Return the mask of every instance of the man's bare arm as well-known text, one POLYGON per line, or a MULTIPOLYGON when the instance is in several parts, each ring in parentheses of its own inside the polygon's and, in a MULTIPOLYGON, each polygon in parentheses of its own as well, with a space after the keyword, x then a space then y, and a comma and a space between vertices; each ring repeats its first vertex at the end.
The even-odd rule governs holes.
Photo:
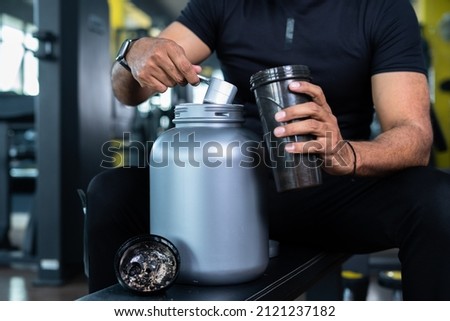
POLYGON ((432 132, 430 118, 430 101, 426 77, 420 73, 408 72, 392 72, 375 75, 372 80, 373 94, 378 118, 383 132, 371 142, 352 142, 357 152, 357 174, 362 175, 380 175, 397 170, 414 166, 428 165, 432 141, 432 132))

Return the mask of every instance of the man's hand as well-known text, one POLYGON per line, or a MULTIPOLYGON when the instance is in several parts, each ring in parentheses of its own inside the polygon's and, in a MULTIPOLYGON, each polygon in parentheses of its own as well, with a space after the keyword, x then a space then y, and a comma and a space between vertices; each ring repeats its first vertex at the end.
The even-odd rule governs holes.
POLYGON ((319 86, 306 82, 299 81, 290 84, 289 89, 293 92, 309 95, 313 101, 285 108, 274 116, 278 122, 287 122, 298 119, 307 118, 303 120, 295 122, 291 122, 283 126, 277 127, 274 131, 275 136, 280 137, 313 134, 317 139, 307 142, 299 142, 291 143, 286 145, 286 151, 294 153, 316 153, 323 161, 323 169, 331 174, 338 175, 352 174, 355 160, 351 148, 343 140, 338 125, 336 117, 334 116, 322 90, 319 86))
POLYGON ((174 22, 161 32, 158 38, 145 37, 134 41, 125 58, 131 69, 131 73, 116 62, 112 69, 112 85, 115 97, 125 105, 135 106, 149 98, 153 94, 165 92, 168 88, 176 85, 197 84, 199 80, 197 74, 201 72, 201 67, 198 65, 212 53, 208 46, 190 30, 180 23, 174 22))
POLYGON ((196 84, 200 81, 197 74, 201 72, 201 67, 197 65, 193 65, 188 59, 183 48, 172 40, 163 38, 154 38, 146 37, 138 40, 134 43, 132 49, 126 57, 132 71, 134 77, 141 87, 149 88, 152 91, 161 93, 166 91, 170 87, 177 85, 196 84))

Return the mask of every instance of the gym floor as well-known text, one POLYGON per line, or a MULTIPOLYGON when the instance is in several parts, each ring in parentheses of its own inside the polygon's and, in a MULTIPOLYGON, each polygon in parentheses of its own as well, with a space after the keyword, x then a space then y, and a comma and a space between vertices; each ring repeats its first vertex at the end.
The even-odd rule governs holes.
POLYGON ((0 267, 0 301, 70 301, 75 300, 87 294, 88 293, 86 280, 82 275, 72 280, 61 286, 43 286, 35 284, 36 273, 34 266, 18 265, 10 267, 0 267))

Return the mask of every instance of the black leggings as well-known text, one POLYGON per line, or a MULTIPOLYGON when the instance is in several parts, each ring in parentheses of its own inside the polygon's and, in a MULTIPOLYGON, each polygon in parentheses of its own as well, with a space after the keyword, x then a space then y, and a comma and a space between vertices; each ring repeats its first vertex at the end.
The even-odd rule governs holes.
MULTIPOLYGON (((450 175, 429 167, 415 167, 381 178, 358 178, 325 176, 322 186, 280 194, 275 192, 272 182, 268 183, 269 189, 270 227, 271 239, 327 250, 354 253, 368 253, 393 248, 399 248, 399 258, 402 264, 403 296, 405 300, 450 300, 450 175)), ((118 247, 132 236, 149 233, 149 176, 147 168, 123 168, 108 170, 96 176, 88 187, 87 228, 89 263, 89 291, 93 292, 116 283, 113 266, 113 258, 118 247)))

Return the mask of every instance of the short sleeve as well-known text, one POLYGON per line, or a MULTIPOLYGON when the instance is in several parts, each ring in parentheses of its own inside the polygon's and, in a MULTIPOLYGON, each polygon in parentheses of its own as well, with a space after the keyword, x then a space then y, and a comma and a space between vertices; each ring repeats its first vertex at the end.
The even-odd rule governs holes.
POLYGON ((369 27, 372 31, 371 36, 371 44, 373 49, 372 70, 372 74, 390 71, 414 71, 426 74, 427 72, 425 65, 421 35, 417 17, 413 8, 408 0, 387 0, 377 12, 369 27))
POLYGON ((197 35, 213 52, 216 46, 217 37, 220 31, 221 22, 223 19, 223 13, 224 3, 220 0, 190 0, 179 16, 176 20, 184 25, 197 35))

